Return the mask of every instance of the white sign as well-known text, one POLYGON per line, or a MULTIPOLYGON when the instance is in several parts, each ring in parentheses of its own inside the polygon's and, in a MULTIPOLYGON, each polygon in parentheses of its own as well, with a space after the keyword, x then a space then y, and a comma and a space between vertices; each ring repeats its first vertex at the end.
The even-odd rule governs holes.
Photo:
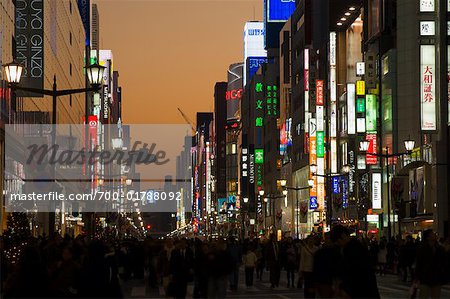
POLYGON ((372 209, 380 209, 382 208, 381 189, 381 173, 372 173, 372 209))
POLYGON ((324 131, 324 107, 322 106, 317 105, 316 108, 316 113, 317 127, 317 131, 324 131))
POLYGON ((379 215, 368 215, 366 216, 367 222, 369 222, 378 223, 379 221, 379 215))
POLYGON ((336 33, 334 32, 330 32, 330 64, 331 66, 335 66, 336 64, 336 33))
POLYGON ((365 133, 366 131, 365 122, 365 118, 357 118, 357 133, 365 133))
POLYGON ((434 12, 435 10, 435 0, 419 0, 420 2, 420 12, 434 12))
POLYGON ((354 134, 356 134, 356 110, 355 103, 356 99, 355 98, 355 84, 353 83, 348 83, 347 86, 347 112, 348 128, 347 132, 349 135, 354 134))
POLYGON ((434 36, 435 34, 435 22, 433 21, 421 21, 420 24, 420 35, 423 36, 434 36))
POLYGON ((365 63, 363 62, 357 62, 356 65, 356 75, 359 76, 363 76, 365 73, 365 63))
POLYGON ((247 57, 267 57, 267 52, 264 48, 264 43, 265 31, 263 22, 247 22, 244 27, 244 73, 243 77, 244 81, 244 86, 247 82, 246 74, 247 70, 247 57))
POLYGON ((332 102, 331 105, 331 109, 330 114, 331 112, 330 127, 330 137, 337 137, 337 109, 336 102, 332 102))
POLYGON ((432 131, 437 129, 436 118, 436 102, 435 81, 436 77, 435 58, 435 45, 421 45, 420 48, 421 74, 420 72, 421 92, 421 126, 422 130, 427 131, 432 131))

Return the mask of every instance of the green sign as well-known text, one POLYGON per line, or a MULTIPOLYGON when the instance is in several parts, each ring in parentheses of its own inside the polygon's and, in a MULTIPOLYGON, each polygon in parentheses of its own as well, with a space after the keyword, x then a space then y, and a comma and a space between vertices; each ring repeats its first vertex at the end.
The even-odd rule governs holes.
POLYGON ((367 95, 366 96, 366 131, 370 132, 372 131, 376 131, 377 129, 377 100, 376 95, 369 94, 367 95))
POLYGON ((322 131, 316 133, 317 146, 316 150, 317 156, 317 158, 323 158, 324 156, 324 132, 322 131))
POLYGON ((262 186, 263 184, 263 165, 259 164, 257 164, 256 167, 256 185, 258 186, 262 186))
POLYGON ((255 91, 258 92, 262 92, 263 90, 263 84, 261 83, 256 83, 255 87, 255 91))
POLYGON ((255 149, 255 163, 258 164, 263 164, 264 162, 264 149, 255 149))
POLYGON ((275 85, 268 85, 266 88, 266 112, 267 116, 277 116, 278 114, 278 93, 277 86, 275 85))
POLYGON ((365 99, 363 98, 359 98, 357 99, 357 103, 356 110, 357 108, 357 113, 364 113, 365 111, 365 99))

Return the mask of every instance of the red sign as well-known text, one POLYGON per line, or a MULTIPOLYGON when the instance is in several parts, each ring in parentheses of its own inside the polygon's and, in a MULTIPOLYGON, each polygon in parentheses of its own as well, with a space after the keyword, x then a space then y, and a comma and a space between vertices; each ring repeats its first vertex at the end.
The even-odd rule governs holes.
POLYGON ((242 88, 238 89, 232 90, 226 92, 226 100, 231 100, 240 99, 242 94, 243 90, 242 88))
POLYGON ((324 103, 324 97, 323 84, 324 84, 323 80, 316 80, 316 105, 323 105, 324 103))
MULTIPOLYGON (((375 134, 367 134, 366 136, 366 140, 370 141, 368 151, 367 149, 367 153, 369 153, 376 154, 377 150, 377 135, 375 134)), ((373 155, 367 154, 366 155, 366 164, 369 165, 376 165, 377 163, 377 157, 373 155)))

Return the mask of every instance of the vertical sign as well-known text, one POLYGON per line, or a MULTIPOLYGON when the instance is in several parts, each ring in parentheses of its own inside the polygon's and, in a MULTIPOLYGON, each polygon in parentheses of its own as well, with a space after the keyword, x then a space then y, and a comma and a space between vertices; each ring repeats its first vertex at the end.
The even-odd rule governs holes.
POLYGON ((347 131, 349 135, 356 134, 356 121, 355 92, 355 84, 351 83, 347 83, 347 109, 348 129, 347 131))
POLYGON ((316 80, 316 105, 320 105, 323 106, 324 104, 324 93, 323 95, 324 88, 323 84, 324 84, 323 80, 316 80))
POLYGON ((381 174, 379 173, 372 173, 372 209, 380 209, 382 208, 381 189, 381 174))
MULTIPOLYGON (((316 121, 314 118, 310 118, 310 125, 309 123, 310 131, 309 156, 309 165, 316 164, 317 164, 316 145, 316 121)), ((317 199, 317 177, 312 175, 311 171, 310 174, 310 178, 313 179, 313 185, 311 189, 310 187, 310 201, 309 208, 312 209, 316 209, 318 208, 317 199)))
POLYGON ((243 83, 244 63, 236 63, 230 65, 227 71, 227 92, 226 96, 227 116, 227 120, 240 120, 240 113, 239 109, 243 87, 243 83))
MULTIPOLYGON (((21 63, 24 67, 21 81, 23 85, 31 88, 44 89, 44 0, 15 0, 15 20, 16 60, 21 63)), ((25 96, 42 97, 44 95, 27 92, 17 90, 17 96, 25 96)))
POLYGON ((272 116, 277 117, 278 113, 278 90, 276 85, 268 85, 266 88, 266 110, 267 116, 271 117, 272 116))
POLYGON ((316 111, 317 127, 317 131, 324 131, 324 106, 321 106, 317 105, 316 107, 316 111))
POLYGON ((435 72, 435 45, 421 45, 420 48, 421 82, 421 127, 423 131, 432 131, 437 129, 436 118, 435 72))
POLYGON ((374 155, 370 155, 370 153, 372 154, 376 154, 377 150, 377 135, 375 134, 367 134, 366 137, 366 141, 367 139, 370 143, 369 142, 369 147, 367 151, 366 158, 366 164, 369 165, 376 165, 377 163, 377 157, 374 155))
POLYGON ((377 100, 376 96, 372 94, 367 94, 369 95, 366 95, 366 130, 369 132, 373 132, 377 131, 377 100))
MULTIPOLYGON (((450 125, 450 58, 449 60, 450 54, 450 46, 447 46, 448 64, 447 67, 447 91, 448 109, 448 125, 450 125)), ((450 2, 448 8, 450 11, 450 2)), ((448 27, 450 27, 449 24, 448 27)))
POLYGON ((324 132, 322 131, 318 131, 316 135, 317 146, 316 153, 318 158, 324 158, 324 132))
POLYGON ((85 33, 85 45, 88 46, 90 45, 90 0, 78 0, 77 2, 79 11, 83 25, 85 33))

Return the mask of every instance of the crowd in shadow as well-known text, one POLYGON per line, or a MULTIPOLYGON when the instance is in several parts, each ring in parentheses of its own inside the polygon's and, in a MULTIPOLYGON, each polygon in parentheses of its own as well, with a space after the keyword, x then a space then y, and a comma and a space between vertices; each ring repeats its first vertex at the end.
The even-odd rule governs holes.
POLYGON ((81 235, 75 238, 54 235, 50 238, 30 238, 20 250, 20 257, 13 262, 2 249, 1 281, 3 298, 126 298, 125 286, 129 280, 143 280, 149 289, 161 290, 165 297, 186 298, 188 285, 193 286, 193 297, 198 298, 225 298, 228 292, 236 292, 244 287, 239 282, 240 269, 244 267, 245 288, 254 288, 255 281, 269 281, 271 290, 275 295, 280 288, 281 274, 286 275, 283 288, 292 288, 292 292, 302 293, 304 298, 380 298, 376 275, 398 274, 400 279, 416 287, 423 298, 439 298, 442 285, 448 282, 450 248, 445 240, 438 241, 436 235, 430 230, 424 232, 422 242, 408 237, 404 240, 371 240, 350 236, 349 230, 342 226, 335 226, 331 231, 322 235, 311 235, 302 240, 295 240, 289 237, 278 241, 274 234, 267 239, 260 238, 240 240, 231 237, 208 240, 198 238, 190 239, 183 238, 149 239, 141 241, 133 239, 119 241, 91 239, 81 235))

